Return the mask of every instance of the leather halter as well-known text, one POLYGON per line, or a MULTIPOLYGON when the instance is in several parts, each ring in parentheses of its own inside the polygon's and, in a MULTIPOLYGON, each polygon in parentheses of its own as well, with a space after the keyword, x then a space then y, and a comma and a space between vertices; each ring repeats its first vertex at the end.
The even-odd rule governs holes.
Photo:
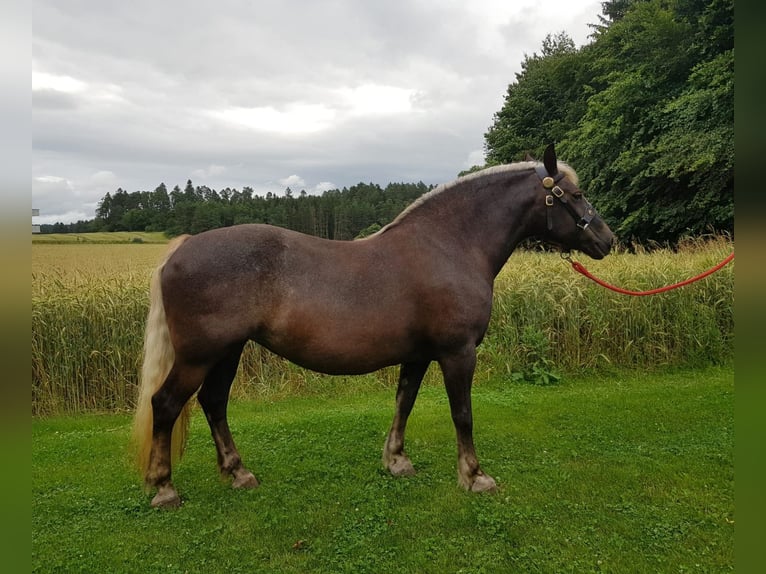
POLYGON ((542 165, 535 166, 536 174, 540 177, 543 186, 546 190, 546 194, 545 203, 548 208, 547 213, 547 226, 549 231, 553 229, 553 224, 550 208, 555 204, 554 197, 558 200, 574 219, 578 228, 585 230, 596 216, 596 212, 590 203, 584 199, 585 209, 582 214, 578 214, 572 205, 567 199, 562 189, 557 184, 560 180, 564 178, 565 174, 560 171, 551 176, 546 168, 542 165))

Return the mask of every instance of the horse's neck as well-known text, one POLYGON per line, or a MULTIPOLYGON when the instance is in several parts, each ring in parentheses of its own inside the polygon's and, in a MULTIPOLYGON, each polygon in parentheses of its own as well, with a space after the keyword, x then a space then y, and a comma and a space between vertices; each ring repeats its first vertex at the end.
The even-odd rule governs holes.
POLYGON ((473 215, 473 220, 471 241, 480 247, 487 264, 494 278, 500 271, 518 244, 536 231, 533 218, 534 199, 532 194, 518 186, 512 190, 501 189, 499 193, 495 192, 490 200, 477 206, 477 210, 473 215))
POLYGON ((456 187, 430 199, 407 217, 401 224, 412 225, 419 233, 426 233, 436 241, 453 246, 452 253, 462 253, 472 258, 477 265, 486 269, 494 277, 501 269, 519 242, 536 232, 533 192, 522 183, 512 186, 496 184, 474 189, 456 187))

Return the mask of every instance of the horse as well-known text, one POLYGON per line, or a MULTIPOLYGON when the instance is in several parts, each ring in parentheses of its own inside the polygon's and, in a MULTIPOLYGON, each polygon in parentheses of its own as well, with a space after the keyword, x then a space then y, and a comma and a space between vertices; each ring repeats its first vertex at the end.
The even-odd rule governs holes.
POLYGON ((357 375, 400 364, 394 415, 383 449, 382 464, 394 476, 410 476, 416 472, 404 448, 405 428, 425 373, 433 361, 440 366, 457 438, 458 485, 472 492, 496 491, 496 481, 481 469, 474 447, 471 393, 477 350, 489 326, 494 279, 520 242, 533 236, 565 250, 577 249, 597 260, 607 255, 615 239, 610 229, 582 194, 574 169, 558 160, 552 144, 545 151, 542 161, 525 161, 487 168, 441 185, 421 196, 376 234, 352 241, 327 240, 264 224, 243 224, 176 238, 153 273, 144 342, 144 358, 134 423, 138 465, 147 489, 157 491, 150 504, 155 507, 178 507, 182 501, 171 479, 171 466, 182 454, 188 425, 190 400, 196 392, 216 447, 219 472, 237 488, 256 488, 260 481, 244 466, 229 429, 227 411, 229 393, 245 343, 250 340, 304 368, 332 375, 357 375))

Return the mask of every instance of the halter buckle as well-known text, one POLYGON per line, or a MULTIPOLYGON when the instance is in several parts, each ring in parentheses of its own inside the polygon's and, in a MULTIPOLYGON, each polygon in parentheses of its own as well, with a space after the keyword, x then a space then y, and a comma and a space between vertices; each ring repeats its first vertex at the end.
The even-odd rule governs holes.
POLYGON ((577 227, 583 230, 587 229, 595 215, 595 210, 591 207, 589 205, 577 224, 577 227))
MULTIPOLYGON (((575 219, 577 227, 582 230, 587 229, 591 222, 596 216, 595 212, 590 204, 586 201, 586 211, 581 215, 577 214, 575 210, 567 200, 564 192, 556 183, 564 177, 564 172, 558 172, 552 176, 548 173, 546 168, 540 164, 534 168, 542 182, 543 186, 547 192, 545 198, 545 205, 550 208, 554 206, 555 202, 554 197, 560 201, 562 205, 570 214, 575 219)), ((552 212, 548 208, 546 217, 548 230, 552 230, 553 226, 552 212)))

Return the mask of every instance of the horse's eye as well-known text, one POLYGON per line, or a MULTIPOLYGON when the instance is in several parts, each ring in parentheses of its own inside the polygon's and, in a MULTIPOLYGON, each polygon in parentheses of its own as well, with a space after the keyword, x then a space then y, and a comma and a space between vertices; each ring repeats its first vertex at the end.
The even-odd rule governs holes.
POLYGON ((575 200, 579 200, 583 198, 583 193, 579 191, 577 191, 573 193, 573 197, 575 200))

